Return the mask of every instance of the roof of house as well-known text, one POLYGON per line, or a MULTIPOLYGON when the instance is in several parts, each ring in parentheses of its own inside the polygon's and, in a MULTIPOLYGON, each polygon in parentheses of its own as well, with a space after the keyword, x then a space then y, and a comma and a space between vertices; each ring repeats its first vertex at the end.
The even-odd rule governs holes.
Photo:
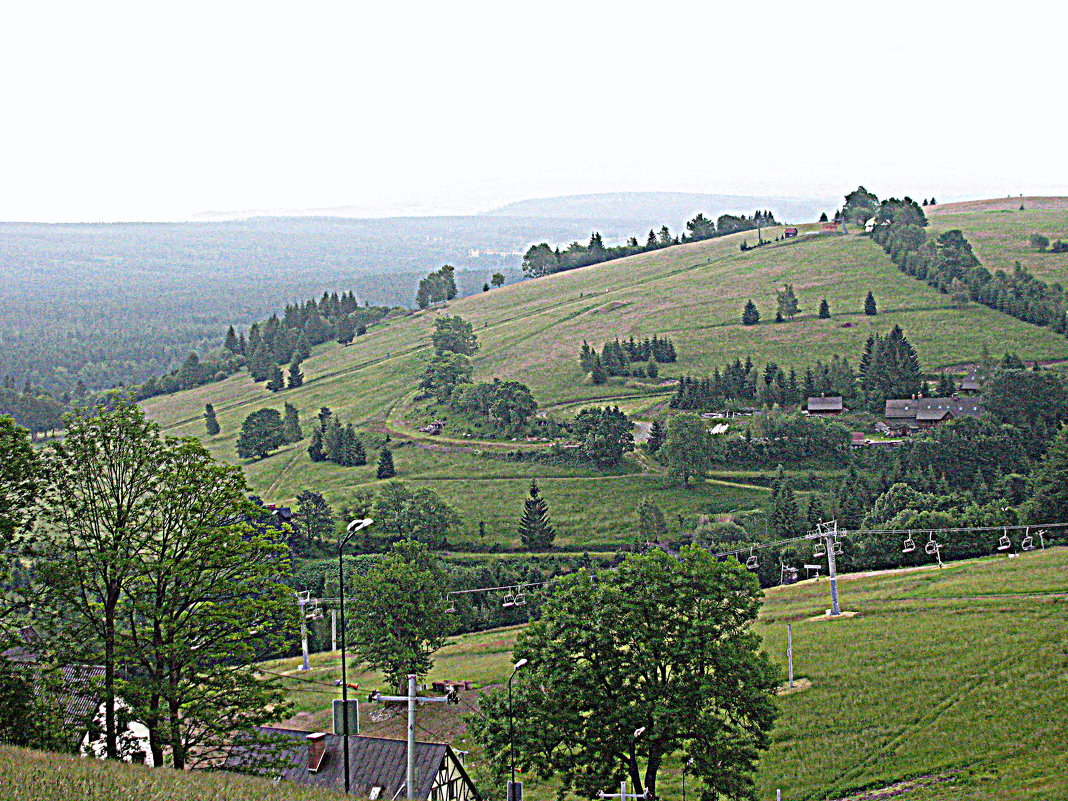
POLYGON ((978 417, 985 412, 981 398, 970 398, 942 397, 940 398, 893 399, 885 401, 885 418, 889 420, 899 419, 928 420, 942 420, 948 413, 955 417, 962 416, 978 417))
POLYGON ((964 391, 977 391, 981 389, 981 382, 978 370, 972 370, 961 380, 960 389, 964 391))
MULTIPOLYGON (((268 750, 271 746, 258 746, 251 748, 238 744, 232 747, 225 764, 225 768, 280 775, 276 764, 262 762, 265 755, 282 763, 281 778, 307 785, 333 788, 344 787, 343 736, 327 734, 322 738, 325 743, 325 754, 316 773, 308 771, 309 747, 308 732, 274 727, 261 727, 256 730, 262 734, 272 735, 283 744, 278 751, 268 750), (258 769, 257 763, 268 764, 268 768, 258 769)), ((407 745, 406 741, 354 735, 349 737, 349 758, 350 784, 354 794, 368 797, 375 786, 380 786, 379 799, 391 799, 401 790, 406 778, 407 745)), ((415 799, 427 799, 433 789, 444 760, 450 759, 467 778, 455 755, 447 744, 415 742, 415 799)))
POLYGON ((842 396, 833 396, 831 397, 811 397, 807 399, 807 407, 808 411, 841 411, 844 409, 842 396))

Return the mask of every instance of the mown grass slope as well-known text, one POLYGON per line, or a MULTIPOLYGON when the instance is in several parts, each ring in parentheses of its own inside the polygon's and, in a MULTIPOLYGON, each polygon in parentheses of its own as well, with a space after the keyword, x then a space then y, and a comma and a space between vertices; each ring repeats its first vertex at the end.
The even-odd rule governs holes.
MULTIPOLYGON (((785 799, 834 799, 912 779, 926 785, 899 796, 905 801, 993 801, 1007 798, 1046 801, 1068 797, 1068 549, 1058 548, 1021 555, 951 563, 944 568, 844 576, 839 584, 843 609, 858 615, 833 621, 821 618, 829 604, 827 579, 768 590, 757 628, 772 659, 786 669, 786 624, 793 625, 796 676, 811 681, 811 687, 779 697, 780 714, 757 777, 760 798, 771 798, 781 788, 785 799)), ((483 686, 504 682, 511 668, 511 652, 518 627, 457 637, 438 653, 430 679, 470 679, 483 686)), ((327 725, 331 683, 339 671, 336 653, 316 655, 310 674, 296 673, 297 659, 272 663, 269 669, 288 672, 304 726, 312 730, 327 725)), ((472 747, 462 727, 436 710, 420 720, 427 737, 439 726, 442 737, 472 747)), ((668 766, 658 787, 665 798, 681 797, 681 781, 677 762, 668 766)), ((534 801, 549 801, 556 789, 527 775, 526 794, 534 801)), ((471 693, 463 693, 464 701, 452 714, 473 714, 471 693)), ((381 678, 365 672, 358 679, 375 687, 381 678)))
MULTIPOLYGON (((976 304, 956 309, 945 295, 900 273, 875 244, 860 236, 813 235, 740 253, 739 245, 750 233, 679 246, 505 287, 376 325, 350 346, 323 345, 304 363, 305 385, 273 395, 242 373, 219 383, 147 401, 144 408, 170 433, 203 437, 203 404, 214 403, 223 432, 204 441, 217 457, 234 461, 234 445, 242 419, 256 409, 294 403, 306 424, 323 405, 360 426, 410 437, 414 430, 405 417, 420 371, 430 352, 430 333, 436 316, 457 313, 473 323, 482 347, 474 358, 476 380, 513 379, 529 384, 542 407, 570 415, 586 403, 618 403, 641 415, 667 400, 671 387, 616 380, 602 386, 584 385, 576 357, 583 339, 598 347, 611 337, 666 335, 674 340, 679 356, 677 364, 663 366, 661 381, 683 374, 704 375, 736 357, 799 369, 837 353, 855 362, 868 336, 901 324, 927 370, 974 361, 985 345, 993 354, 1013 350, 1025 359, 1068 359, 1068 340, 976 304), (803 312, 792 323, 773 324, 775 289, 792 282, 803 312), (754 299, 764 318, 759 326, 743 327, 739 318, 746 299, 754 299), (862 314, 863 298, 869 290, 876 296, 880 313, 873 318, 862 314), (824 296, 830 304, 832 319, 819 320, 815 312, 824 296)), ((670 514, 690 514, 747 507, 760 497, 712 485, 690 494, 664 491, 659 475, 604 478, 595 469, 503 464, 473 452, 515 447, 514 443, 478 444, 450 442, 447 431, 432 451, 416 445, 396 451, 399 479, 429 483, 466 514, 461 539, 473 537, 481 519, 497 542, 514 544, 514 527, 530 477, 543 477, 556 483, 548 498, 562 532, 559 544, 598 546, 605 544, 601 529, 614 526, 613 541, 625 539, 637 529, 631 515, 643 494, 662 493, 670 514)), ((267 500, 285 502, 303 489, 321 490, 333 504, 342 503, 357 489, 374 485, 374 466, 347 468, 311 463, 301 443, 243 466, 253 488, 267 500)))

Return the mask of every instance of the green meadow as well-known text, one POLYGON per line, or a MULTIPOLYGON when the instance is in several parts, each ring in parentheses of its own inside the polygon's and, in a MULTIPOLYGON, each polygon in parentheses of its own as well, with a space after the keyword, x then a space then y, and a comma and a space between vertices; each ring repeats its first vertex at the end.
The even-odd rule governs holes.
MULTIPOLYGON (((839 353, 855 363, 868 336, 900 324, 929 372, 974 361, 985 347, 993 354, 1012 350, 1025 359, 1068 360, 1068 339, 975 304, 956 308, 945 295, 900 273, 876 245, 863 236, 808 235, 741 253, 739 243, 756 239, 751 232, 688 244, 524 282, 450 302, 447 307, 403 314, 375 326, 348 346, 324 344, 303 364, 305 384, 273 395, 243 373, 204 387, 145 401, 145 410, 171 434, 200 437, 216 457, 234 462, 235 441, 242 421, 253 410, 293 403, 307 428, 323 405, 377 441, 390 433, 399 479, 432 487, 465 516, 457 542, 473 537, 480 521, 486 522, 492 542, 508 545, 531 477, 543 480, 562 546, 599 547, 626 541, 636 524, 631 514, 644 494, 658 498, 669 515, 692 515, 760 505, 759 496, 712 484, 687 494, 663 486, 663 479, 638 460, 622 469, 635 475, 605 475, 591 468, 526 462, 510 463, 489 456, 517 448, 535 450, 545 445, 508 440, 465 440, 447 431, 440 438, 419 434, 415 428, 428 411, 410 408, 422 367, 430 353, 430 334, 436 316, 458 314, 473 323, 481 345, 473 360, 476 380, 519 380, 530 386, 545 415, 569 418, 585 405, 613 404, 645 421, 664 413, 675 376, 705 374, 735 358, 799 369, 839 353), (678 363, 663 365, 657 382, 614 379, 599 387, 584 383, 576 357, 584 340, 599 348, 607 338, 654 335, 669 336, 677 346, 678 363), (775 289, 791 282, 803 307, 794 321, 774 325, 775 289), (213 403, 223 431, 216 437, 204 437, 203 404, 213 403), (741 325, 741 308, 751 298, 763 315, 760 326, 741 325), (880 312, 874 318, 861 313, 867 291, 875 294, 880 312), (822 298, 829 300, 831 319, 819 320, 816 311, 822 298)), ((375 452, 369 449, 369 466, 351 469, 309 461, 304 444, 283 448, 260 461, 240 460, 253 490, 267 501, 286 503, 306 488, 321 491, 334 505, 345 503, 357 490, 373 487, 375 452)), ((990 240, 968 231, 985 263, 1012 258, 1012 236, 1024 242, 1034 226, 1028 220, 1012 222, 1012 213, 971 214, 990 240)), ((1068 227, 1068 210, 1047 212, 1046 228, 1068 227)), ((931 223, 937 228, 953 218, 947 214, 931 223)))
MULTIPOLYGON (((860 793, 912 780, 914 788, 899 796, 905 801, 995 801, 1008 798, 1037 801, 1068 798, 1068 548, 1052 548, 1011 559, 1003 557, 950 563, 947 567, 842 576, 839 585, 842 609, 856 615, 828 621, 829 585, 826 579, 769 589, 756 627, 771 658, 786 672, 786 626, 792 625, 797 691, 780 695, 778 719, 756 777, 760 799, 772 799, 779 788, 788 801, 861 797, 860 793)), ((517 627, 455 637, 438 654, 429 679, 472 680, 476 687, 498 684, 508 677, 517 627)), ((332 683, 339 675, 338 653, 314 654, 309 673, 297 672, 298 659, 280 660, 263 667, 288 675, 297 712, 293 725, 311 730, 328 725, 332 683)), ((422 736, 438 735, 464 748, 472 748, 460 722, 437 710, 421 718, 422 736)), ((664 798, 682 797, 678 761, 666 767, 658 786, 664 798)), ((550 801, 556 786, 527 775, 525 792, 534 801, 550 801)), ((478 694, 469 690, 452 715, 474 714, 478 694)), ((362 687, 378 687, 382 679, 371 673, 355 674, 362 687)), ((392 731, 398 722, 389 720, 368 729, 374 732, 392 731)))

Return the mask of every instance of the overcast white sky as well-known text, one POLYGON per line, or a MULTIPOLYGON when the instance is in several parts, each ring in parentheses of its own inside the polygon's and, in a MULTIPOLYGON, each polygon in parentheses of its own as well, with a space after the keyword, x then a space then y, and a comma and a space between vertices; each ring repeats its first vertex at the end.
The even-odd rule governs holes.
POLYGON ((0 22, 3 117, 0 126, 0 220, 170 220, 209 210, 297 209, 351 206, 369 215, 404 213, 467 213, 530 197, 622 190, 837 196, 862 183, 876 193, 955 198, 1009 194, 1068 194, 1065 124, 1065 5, 880 2, 835 4, 699 3, 555 2, 320 2, 38 2, 9 3, 0 22))

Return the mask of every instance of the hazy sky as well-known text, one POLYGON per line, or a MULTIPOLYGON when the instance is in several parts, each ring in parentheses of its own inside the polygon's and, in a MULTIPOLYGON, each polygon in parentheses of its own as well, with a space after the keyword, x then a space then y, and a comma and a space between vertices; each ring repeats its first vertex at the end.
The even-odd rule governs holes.
POLYGON ((951 198, 1023 193, 1068 194, 1064 89, 1065 5, 879 2, 832 4, 723 3, 534 2, 338 2, 39 2, 7 3, 0 24, 3 118, 0 128, 0 220, 180 220, 207 210, 297 209, 351 206, 365 213, 467 213, 530 197, 622 190, 837 196, 862 183, 876 193, 951 198))

